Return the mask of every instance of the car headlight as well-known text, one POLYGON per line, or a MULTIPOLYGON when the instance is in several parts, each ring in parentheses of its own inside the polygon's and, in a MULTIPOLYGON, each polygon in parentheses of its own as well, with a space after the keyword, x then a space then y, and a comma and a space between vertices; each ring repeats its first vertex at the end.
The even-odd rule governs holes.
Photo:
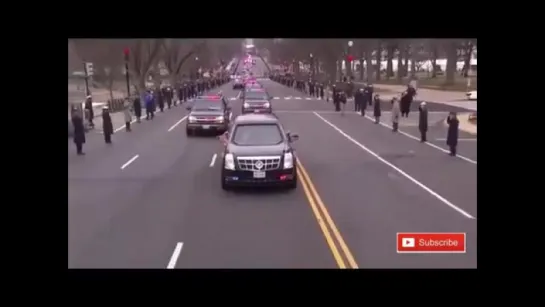
POLYGON ((189 120, 190 123, 195 123, 197 120, 197 118, 193 116, 189 116, 188 120, 189 120))
POLYGON ((222 122, 224 121, 224 117, 223 116, 219 116, 217 117, 216 117, 215 121, 222 122))
POLYGON ((284 156, 284 169, 289 169, 293 168, 293 162, 294 164, 293 158, 293 154, 291 153, 285 153, 284 156))
POLYGON ((268 102, 264 104, 263 107, 268 108, 270 107, 270 102, 269 104, 268 102))
POLYGON ((235 165, 234 158, 233 154, 229 153, 227 153, 224 158, 225 160, 225 161, 224 165, 225 169, 231 170, 235 170, 235 165))
POLYGON ((244 108, 249 108, 250 106, 250 104, 249 103, 245 103, 243 104, 244 108))

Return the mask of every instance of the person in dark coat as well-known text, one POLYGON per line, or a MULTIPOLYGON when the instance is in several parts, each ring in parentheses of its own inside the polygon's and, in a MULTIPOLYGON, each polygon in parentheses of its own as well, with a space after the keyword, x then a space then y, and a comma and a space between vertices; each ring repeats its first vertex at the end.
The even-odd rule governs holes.
POLYGON ((104 107, 102 111, 103 127, 103 132, 105 141, 108 145, 112 143, 111 136, 114 132, 113 130, 113 126, 110 114, 109 109, 108 107, 104 107))
POLYGON ((89 121, 89 126, 94 129, 94 125, 93 121, 94 117, 94 113, 92 105, 92 96, 90 95, 89 94, 86 98, 85 103, 85 107, 88 123, 89 121))
POLYGON ((369 106, 371 106, 373 101, 373 98, 374 88, 372 84, 367 84, 364 89, 364 96, 365 104, 369 104, 369 106))
POLYGON ((324 85, 325 84, 321 83, 319 85, 319 95, 321 100, 325 99, 324 98, 324 85))
POLYGON ((365 102, 364 99, 364 95, 363 88, 360 88, 356 93, 354 97, 354 110, 355 112, 359 112, 362 111, 363 115, 362 106, 365 102))
POLYGON ((457 118, 456 112, 450 112, 450 113, 447 119, 448 129, 447 138, 447 142, 446 142, 450 149, 450 151, 449 155, 454 156, 456 156, 456 149, 458 141, 458 137, 459 121, 457 118))
POLYGON ((160 112, 164 112, 164 99, 161 89, 157 89, 155 92, 156 101, 158 102, 158 107, 159 105, 160 112))
POLYGON ((81 115, 78 111, 74 111, 73 113, 72 111, 72 122, 74 130, 74 133, 73 140, 76 145, 77 154, 79 155, 83 155, 86 153, 83 153, 82 148, 83 150, 83 145, 85 142, 85 130, 82 116, 81 115))
POLYGON ((416 93, 416 91, 413 86, 409 84, 406 91, 404 92, 403 92, 400 105, 401 109, 401 116, 406 118, 409 116, 410 110, 410 106, 416 93))
POLYGON ((374 112, 373 114, 375 118, 375 124, 379 124, 381 115, 381 110, 380 95, 378 94, 376 94, 374 98, 374 104, 373 108, 374 112))
POLYGON ((400 110, 400 102, 398 98, 397 97, 393 97, 391 102, 392 106, 391 112, 392 122, 392 132, 396 132, 398 131, 400 115, 401 111, 400 110))
POLYGON ((426 104, 424 101, 420 103, 419 110, 419 129, 421 136, 421 142, 426 142, 427 140, 426 133, 427 135, 428 125, 428 112, 426 104))
POLYGON ((163 93, 163 97, 165 98, 168 110, 169 109, 171 109, 172 101, 172 91, 170 87, 164 87, 162 93, 163 93))
POLYGON ((140 123, 141 121, 140 119, 142 115, 142 107, 140 97, 137 96, 134 100, 133 103, 133 108, 136 118, 137 122, 140 123))
POLYGON ((308 83, 309 93, 310 96, 314 96, 315 85, 312 79, 309 79, 308 83))

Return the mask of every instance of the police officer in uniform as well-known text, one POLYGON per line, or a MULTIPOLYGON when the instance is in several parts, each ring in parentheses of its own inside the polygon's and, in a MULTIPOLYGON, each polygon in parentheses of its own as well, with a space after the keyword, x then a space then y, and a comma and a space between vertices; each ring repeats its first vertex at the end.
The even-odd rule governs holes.
POLYGON ((85 107, 86 113, 88 117, 87 119, 89 123, 90 128, 94 128, 93 117, 94 119, 94 114, 92 104, 92 96, 90 95, 89 94, 86 98, 85 103, 85 107))
POLYGON ((340 97, 339 92, 336 87, 336 85, 333 85, 333 96, 332 94, 333 102, 335 107, 335 111, 338 112, 341 110, 340 107, 340 97))
POLYGON ((312 79, 309 79, 308 83, 309 93, 309 94, 311 97, 315 95, 314 94, 315 85, 312 79))
POLYGON ((172 101, 172 91, 170 87, 166 87, 164 88, 163 89, 163 95, 166 101, 168 109, 171 109, 172 101))
POLYGON ((369 84, 366 85, 364 89, 364 94, 366 103, 370 105, 371 107, 373 100, 374 89, 373 85, 369 83, 369 84))

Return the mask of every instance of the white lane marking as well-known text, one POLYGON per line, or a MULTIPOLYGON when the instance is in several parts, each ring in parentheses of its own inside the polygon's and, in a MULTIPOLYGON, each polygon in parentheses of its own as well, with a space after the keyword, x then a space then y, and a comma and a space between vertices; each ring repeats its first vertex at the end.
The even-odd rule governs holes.
POLYGON ((314 98, 308 97, 304 98, 307 100, 312 100, 314 98))
POLYGON ((303 99, 300 97, 295 97, 294 99, 299 100, 303 99))
POLYGON ((167 266, 167 269, 174 269, 176 265, 176 263, 182 250, 183 246, 183 242, 178 242, 174 250, 169 262, 167 266))
MULTIPOLYGON (((433 148, 441 151, 445 153, 449 153, 449 151, 432 143, 428 142, 423 143, 433 148)), ((458 154, 455 156, 469 163, 477 165, 477 161, 471 159, 467 157, 458 154)), ((420 141, 420 138, 403 131, 398 129, 398 133, 399 133, 414 140, 420 141)), ((381 122, 379 124, 390 129, 392 129, 393 128, 389 125, 381 122)), ((371 117, 366 115, 365 118, 369 120, 374 122, 376 120, 375 119, 371 117)))
POLYGON ((237 97, 231 97, 228 99, 232 101, 237 100, 237 97))
POLYGON ((273 99, 281 99, 281 97, 273 97, 273 99))
POLYGON ((124 169, 137 159, 139 156, 138 154, 136 155, 129 160, 124 164, 122 165, 120 169, 122 170, 124 169))
POLYGON ((188 117, 186 116, 185 116, 182 118, 169 128, 167 132, 169 132, 173 130, 174 129, 188 117))
POLYGON ((217 156, 216 152, 212 157, 209 167, 213 167, 215 163, 217 156))
POLYGON ((455 205, 430 188, 425 185, 414 178, 401 169, 397 167, 380 156, 360 143, 349 135, 320 115, 318 113, 314 112, 315 115, 350 141, 362 149, 399 173, 439 200, 445 204, 458 212, 467 218, 472 219, 476 219, 472 215, 455 205))
MULTIPOLYGON (((458 138, 458 141, 477 141, 477 138, 458 138)), ((448 139, 444 138, 436 138, 437 141, 445 141, 448 139)))
POLYGON ((285 100, 289 100, 293 97, 284 97, 285 100))

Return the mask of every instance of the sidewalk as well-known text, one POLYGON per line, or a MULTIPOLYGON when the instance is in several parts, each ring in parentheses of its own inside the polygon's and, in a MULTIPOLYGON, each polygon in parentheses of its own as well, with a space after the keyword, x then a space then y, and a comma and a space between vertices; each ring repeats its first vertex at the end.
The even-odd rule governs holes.
MULTIPOLYGON (((462 92, 433 90, 421 88, 422 89, 417 89, 417 94, 416 99, 418 100, 444 104, 467 109, 477 111, 477 101, 471 101, 466 99, 466 95, 462 92)), ((388 90, 397 94, 393 95, 384 96, 383 95, 384 99, 389 99, 394 96, 399 94, 406 90, 406 86, 399 85, 374 84, 375 89, 379 89, 388 90)))

